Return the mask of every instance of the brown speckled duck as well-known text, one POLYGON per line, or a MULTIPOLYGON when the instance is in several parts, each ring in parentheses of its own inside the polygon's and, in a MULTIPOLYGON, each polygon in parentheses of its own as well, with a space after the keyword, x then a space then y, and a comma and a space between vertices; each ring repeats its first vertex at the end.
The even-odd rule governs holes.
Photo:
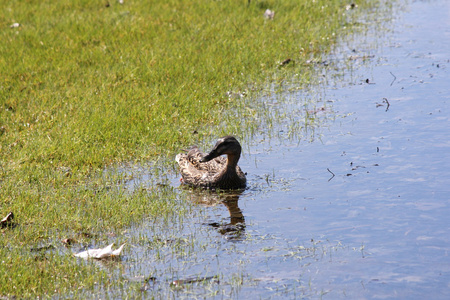
POLYGON ((226 136, 219 139, 213 149, 206 155, 200 152, 196 146, 192 147, 187 154, 182 152, 175 157, 179 165, 183 183, 191 186, 198 187, 216 189, 238 189, 245 188, 246 184, 246 179, 245 175, 237 164, 239 160, 241 152, 241 146, 234 136, 226 136), (220 155, 227 154, 227 158, 220 155))

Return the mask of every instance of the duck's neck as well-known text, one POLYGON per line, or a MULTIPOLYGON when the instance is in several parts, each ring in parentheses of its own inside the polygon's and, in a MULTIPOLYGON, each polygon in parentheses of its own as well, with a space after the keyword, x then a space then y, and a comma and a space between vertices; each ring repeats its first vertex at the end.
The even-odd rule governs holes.
POLYGON ((236 155, 228 154, 227 157, 227 169, 236 170, 236 167, 240 157, 240 155, 236 155))

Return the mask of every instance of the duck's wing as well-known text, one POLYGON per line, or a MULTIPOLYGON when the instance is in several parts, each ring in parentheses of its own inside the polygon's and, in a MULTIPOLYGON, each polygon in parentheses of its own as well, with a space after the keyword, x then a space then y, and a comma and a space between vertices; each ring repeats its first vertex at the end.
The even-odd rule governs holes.
POLYGON ((187 159, 191 165, 199 171, 204 170, 206 171, 205 166, 201 163, 200 162, 201 159, 205 154, 200 151, 197 146, 193 146, 188 152, 187 155, 187 159))
POLYGON ((208 162, 202 163, 199 161, 206 155, 199 151, 198 147, 193 147, 186 153, 181 153, 176 156, 176 160, 179 164, 180 170, 184 183, 192 185, 197 186, 209 185, 213 177, 219 172, 225 168, 226 164, 226 159, 223 157, 219 157, 212 160, 208 162))
POLYGON ((197 170, 210 173, 217 173, 224 169, 226 165, 226 158, 224 157, 218 157, 210 161, 206 162, 200 162, 200 161, 206 154, 201 152, 197 147, 194 147, 190 149, 191 150, 187 153, 187 157, 189 161, 197 170))

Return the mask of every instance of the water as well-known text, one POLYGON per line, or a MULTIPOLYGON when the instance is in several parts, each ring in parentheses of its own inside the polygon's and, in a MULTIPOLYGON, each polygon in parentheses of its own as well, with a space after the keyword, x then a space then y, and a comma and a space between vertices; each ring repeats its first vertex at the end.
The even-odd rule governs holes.
MULTIPOLYGON (((270 135, 265 128, 244 146, 245 153, 240 162, 241 168, 248 173, 249 188, 240 195, 216 195, 179 189, 180 203, 193 203, 187 217, 164 224, 148 220, 130 230, 131 247, 127 250, 120 267, 115 271, 128 279, 128 288, 133 286, 137 296, 162 298, 289 299, 299 298, 352 299, 448 299, 450 295, 450 184, 450 101, 448 68, 450 64, 450 2, 442 1, 417 1, 407 5, 408 11, 398 11, 398 17, 387 24, 389 32, 370 32, 342 42, 330 58, 328 67, 323 67, 323 85, 306 90, 267 97, 260 100, 290 116, 272 127, 270 135), (305 125, 308 113, 314 123, 306 130, 294 124, 305 125), (170 284, 176 280, 185 280, 184 285, 170 284), (314 107, 305 106, 314 97, 314 107)), ((168 174, 172 187, 179 188, 178 175, 168 174)), ((121 290, 108 293, 112 297, 121 297, 121 290)))

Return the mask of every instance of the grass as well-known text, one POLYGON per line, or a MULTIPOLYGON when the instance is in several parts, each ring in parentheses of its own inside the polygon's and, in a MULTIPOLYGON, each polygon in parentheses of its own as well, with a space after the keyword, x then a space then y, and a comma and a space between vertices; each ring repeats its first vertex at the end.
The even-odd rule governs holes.
POLYGON ((289 57, 299 64, 306 58, 325 52, 333 41, 333 34, 343 23, 344 8, 339 2, 317 1, 313 3, 292 1, 268 2, 254 1, 249 7, 240 1, 227 2, 197 3, 177 1, 146 4, 131 1, 121 5, 113 3, 107 8, 102 1, 85 1, 59 2, 44 1, 35 3, 15 2, 3 5, 2 40, 7 41, 1 46, 2 104, 1 116, 3 125, 2 148, 6 162, 14 161, 19 164, 46 164, 102 167, 107 163, 135 158, 145 159, 192 142, 194 129, 205 137, 205 125, 218 123, 221 111, 227 104, 226 92, 247 89, 250 83, 262 83, 278 73, 277 63, 289 57), (267 6, 277 11, 275 20, 269 21, 261 16, 267 6), (19 28, 8 28, 14 22, 21 24, 19 28))
MULTIPOLYGON (((139 1, 125 0, 123 5, 116 1, 3 1, 0 5, 0 136, 0 218, 12 210, 16 216, 15 227, 0 229, 0 296, 36 297, 68 292, 79 287, 91 289, 100 281, 106 284, 108 276, 93 277, 94 264, 78 263, 60 243, 62 238, 74 238, 78 247, 109 239, 107 234, 114 233, 146 217, 170 218, 171 214, 180 213, 171 188, 157 187, 136 190, 130 193, 118 187, 130 177, 105 171, 105 166, 124 161, 146 161, 164 157, 183 147, 216 134, 210 130, 222 121, 221 117, 228 109, 239 106, 239 98, 228 97, 227 92, 238 93, 245 91, 249 97, 256 95, 269 83, 279 87, 297 73, 299 82, 308 83, 313 72, 312 67, 305 64, 306 60, 324 55, 332 47, 336 34, 349 25, 348 20, 354 12, 346 10, 341 1, 200 1, 139 1), (29 249, 51 243, 57 250, 35 254, 29 249), (274 20, 264 19, 263 14, 268 7, 276 12, 274 20), (279 63, 288 58, 295 62, 281 68, 279 63)), ((233 134, 245 134, 245 128, 237 128, 228 115, 227 123, 233 134)))

